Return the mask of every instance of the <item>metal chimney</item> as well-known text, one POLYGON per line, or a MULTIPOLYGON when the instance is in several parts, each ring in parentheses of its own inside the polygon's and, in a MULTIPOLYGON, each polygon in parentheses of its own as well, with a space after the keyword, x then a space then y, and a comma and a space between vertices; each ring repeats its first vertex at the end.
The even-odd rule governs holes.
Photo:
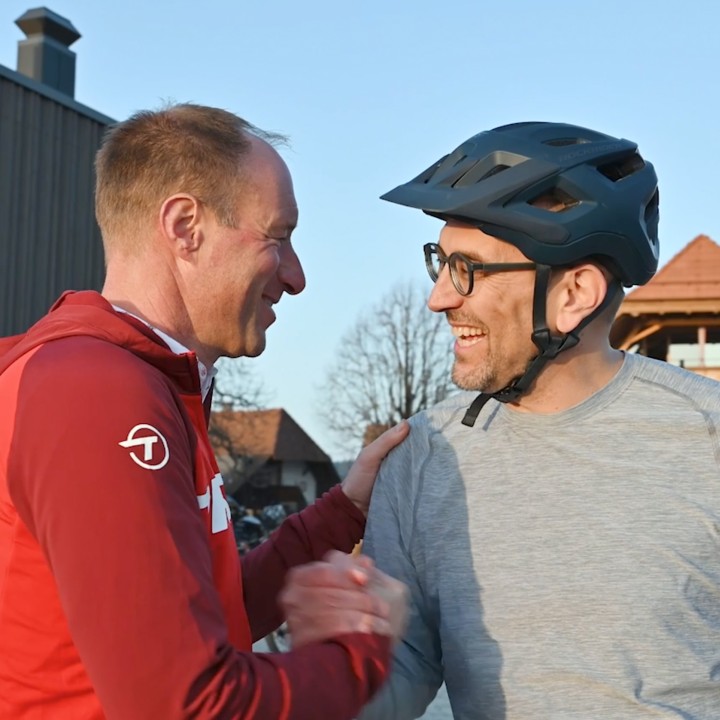
POLYGON ((70 45, 81 37, 70 21, 44 7, 29 10, 14 22, 24 32, 28 39, 18 41, 18 57, 17 68, 18 72, 74 98, 76 54, 69 49, 70 45))

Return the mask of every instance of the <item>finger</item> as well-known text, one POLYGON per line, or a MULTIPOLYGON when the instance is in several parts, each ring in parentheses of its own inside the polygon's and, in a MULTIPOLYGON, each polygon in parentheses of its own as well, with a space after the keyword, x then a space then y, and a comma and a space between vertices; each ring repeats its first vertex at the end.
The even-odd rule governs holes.
POLYGON ((387 620, 370 615, 364 615, 357 625, 357 631, 368 634, 377 634, 387 636, 394 636, 394 631, 391 623, 387 620))
POLYGON ((361 567, 369 574, 375 572, 375 564, 373 560, 369 556, 363 555, 358 555, 354 557, 355 562, 361 567))
POLYGON ((387 430, 362 450, 358 457, 358 463, 367 470, 372 469, 376 471, 384 457, 396 446, 406 438, 410 430, 410 426, 407 420, 402 420, 398 424, 387 430))
POLYGON ((293 586, 319 586, 349 588, 357 587, 357 581, 350 573, 351 566, 340 565, 327 562, 315 562, 293 568, 288 573, 286 581, 286 587, 293 586))
POLYGON ((328 562, 332 564, 337 566, 348 561, 352 562, 351 557, 348 553, 333 549, 327 552, 323 558, 323 562, 328 562))
POLYGON ((380 584, 394 591, 404 592, 407 589, 404 583, 376 568, 372 572, 372 584, 380 584))
POLYGON ((359 556, 355 556, 337 551, 333 550, 326 553, 325 560, 342 572, 347 573, 352 580, 359 585, 364 586, 367 584, 371 572, 374 566, 372 559, 368 558, 363 559, 359 556))
POLYGON ((301 615, 311 621, 316 618, 322 621, 323 613, 338 611, 358 612, 372 615, 383 618, 388 618, 391 613, 390 604, 382 593, 378 592, 369 593, 358 589, 349 590, 341 589, 331 589, 313 590, 297 588, 281 593, 278 600, 288 616, 292 615, 296 617, 301 615))
POLYGON ((409 434, 410 426, 406 420, 402 420, 399 424, 387 430, 360 452, 356 460, 350 469, 346 478, 345 484, 352 480, 353 476, 365 477, 369 476, 374 478, 378 471, 381 463, 385 456, 409 434))

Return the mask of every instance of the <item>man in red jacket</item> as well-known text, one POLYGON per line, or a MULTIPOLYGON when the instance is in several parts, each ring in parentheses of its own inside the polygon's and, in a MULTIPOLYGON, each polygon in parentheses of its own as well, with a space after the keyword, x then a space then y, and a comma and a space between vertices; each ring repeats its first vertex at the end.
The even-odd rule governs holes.
POLYGON ((290 240, 298 213, 288 169, 270 143, 275 139, 228 112, 194 105, 175 105, 157 112, 140 112, 109 131, 97 156, 96 210, 105 248, 107 273, 103 292, 66 293, 27 334, 0 341, 0 720, 121 720, 353 718, 387 676, 391 641, 401 632, 404 590, 363 561, 338 554, 321 563, 331 549, 349 552, 363 534, 369 495, 380 459, 408 433, 404 425, 390 431, 364 451, 346 481, 299 514, 288 519, 273 536, 239 563, 228 508, 206 427, 214 364, 219 357, 258 356, 281 295, 302 292, 306 280, 290 240), (286 615, 293 630, 294 650, 286 655, 252 654, 251 643, 276 627, 286 615))

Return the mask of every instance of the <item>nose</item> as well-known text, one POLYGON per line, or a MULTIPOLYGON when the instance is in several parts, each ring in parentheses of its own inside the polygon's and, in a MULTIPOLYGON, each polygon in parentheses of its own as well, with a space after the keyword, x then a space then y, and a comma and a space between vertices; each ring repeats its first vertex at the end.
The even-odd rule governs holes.
POLYGON ((434 285, 427 302, 427 305, 430 310, 436 312, 445 312, 449 310, 456 309, 461 306, 465 298, 457 290, 452 282, 447 264, 441 271, 434 285))
POLYGON ((303 269, 295 250, 289 242, 282 247, 278 272, 278 276, 285 292, 292 295, 299 294, 306 287, 306 281, 303 269))

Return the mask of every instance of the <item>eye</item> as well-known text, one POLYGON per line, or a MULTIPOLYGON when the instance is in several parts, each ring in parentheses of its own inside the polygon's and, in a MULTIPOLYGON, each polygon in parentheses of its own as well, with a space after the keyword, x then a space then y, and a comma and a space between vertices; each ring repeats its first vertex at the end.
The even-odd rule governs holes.
POLYGON ((464 281, 466 281, 470 273, 469 272, 468 262, 464 258, 456 257, 454 262, 456 274, 458 277, 464 281))
POLYGON ((268 235, 265 237, 269 240, 279 243, 287 243, 291 241, 291 234, 278 234, 276 235, 268 235))

